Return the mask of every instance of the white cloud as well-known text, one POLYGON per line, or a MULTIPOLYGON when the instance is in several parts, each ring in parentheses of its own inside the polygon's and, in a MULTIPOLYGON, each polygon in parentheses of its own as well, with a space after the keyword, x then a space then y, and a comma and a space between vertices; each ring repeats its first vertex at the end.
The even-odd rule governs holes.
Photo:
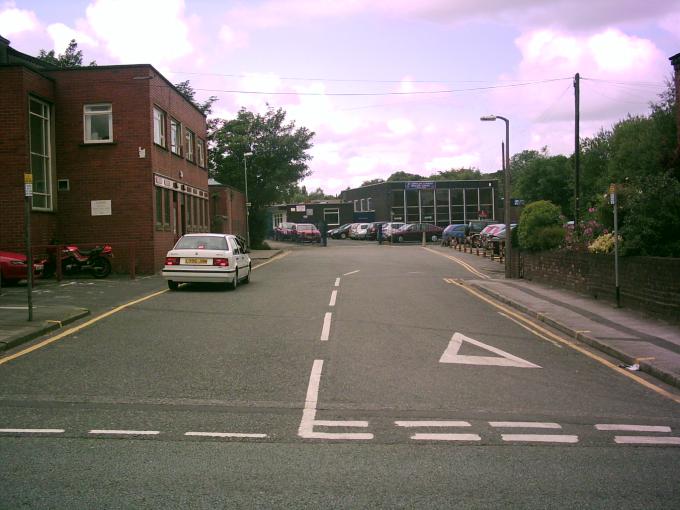
POLYGON ((63 52, 68 46, 71 40, 75 39, 79 46, 82 44, 94 47, 98 46, 98 42, 85 33, 75 30, 61 23, 56 23, 48 26, 47 31, 52 39, 54 48, 57 54, 63 53, 63 52))
POLYGON ((478 167, 480 161, 480 157, 478 153, 469 153, 467 154, 461 154, 454 156, 436 157, 425 163, 425 169, 432 173, 439 171, 445 171, 451 169, 478 167))
POLYGON ((185 16, 184 0, 96 0, 87 7, 86 16, 92 32, 105 43, 111 55, 123 63, 150 63, 157 66, 162 66, 177 60, 191 52, 193 47, 189 39, 189 21, 185 16))
POLYGON ((387 126, 390 132, 398 136, 403 136, 407 135, 411 133, 415 130, 415 125, 411 120, 404 118, 397 118, 395 119, 391 119, 387 121, 387 126))
POLYGON ((30 32, 39 29, 40 25, 34 12, 17 8, 14 2, 6 2, 0 9, 0 35, 8 37, 25 32, 30 32))
POLYGON ((667 15, 660 20, 659 25, 660 27, 674 35, 676 38, 680 39, 680 9, 667 15))

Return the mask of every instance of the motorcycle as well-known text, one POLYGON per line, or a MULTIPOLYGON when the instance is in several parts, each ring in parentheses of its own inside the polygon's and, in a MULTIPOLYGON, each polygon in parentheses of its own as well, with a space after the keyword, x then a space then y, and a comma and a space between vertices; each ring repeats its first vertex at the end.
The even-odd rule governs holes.
MULTIPOLYGON (((63 275, 71 275, 88 271, 96 278, 106 278, 110 273, 112 268, 110 260, 113 256, 112 247, 106 243, 104 246, 97 246, 90 250, 82 250, 74 245, 65 245, 61 251, 60 262, 63 275)), ((49 259, 44 268, 44 275, 48 277, 54 275, 56 271, 56 250, 59 248, 54 248, 49 255, 49 259)))

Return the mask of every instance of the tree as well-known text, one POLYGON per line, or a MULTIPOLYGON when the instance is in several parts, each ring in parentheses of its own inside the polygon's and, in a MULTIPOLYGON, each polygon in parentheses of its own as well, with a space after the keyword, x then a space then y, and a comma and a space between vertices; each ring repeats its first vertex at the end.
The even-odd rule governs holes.
POLYGON ((286 122, 286 112, 280 108, 275 110, 269 107, 265 114, 257 114, 242 108, 235 119, 227 120, 219 119, 214 122, 214 130, 211 137, 209 156, 209 173, 219 181, 244 189, 244 154, 249 152, 253 155, 247 157, 248 198, 251 203, 249 218, 249 229, 252 245, 257 246, 263 241, 266 233, 266 206, 281 200, 290 193, 299 181, 311 173, 306 162, 312 158, 307 152, 312 146, 311 140, 315 134, 302 126, 297 129, 294 122, 286 122))
POLYGON ((198 102, 195 98, 195 92, 189 80, 188 80, 174 84, 177 91, 182 95, 206 116, 210 115, 212 112, 212 104, 218 100, 217 96, 210 96, 205 102, 198 102))
POLYGON ((361 186, 373 185, 374 184, 384 183, 386 181, 385 180, 381 178, 377 178, 375 179, 369 180, 362 182, 361 186))
POLYGON ((561 224, 559 207, 548 201, 537 201, 526 206, 522 212, 518 228, 518 239, 520 248, 530 251, 538 251, 551 249, 559 247, 562 243, 564 239, 564 231, 561 224))
MULTIPOLYGON (((82 50, 77 49, 77 43, 75 39, 72 39, 64 53, 57 56, 55 56, 55 50, 48 51, 41 49, 37 58, 44 62, 57 67, 65 68, 82 67, 83 65, 83 55, 82 50)), ((87 66, 97 66, 96 61, 91 61, 87 66)))
POLYGON ((529 203, 540 200, 547 200, 558 206, 563 214, 569 215, 571 208, 571 200, 573 196, 572 169, 569 159, 564 156, 548 156, 543 154, 527 162, 519 176, 513 181, 513 194, 529 203))
POLYGON ((397 171, 388 177, 387 180, 388 182, 401 181, 416 181, 427 180, 427 178, 417 174, 408 173, 403 171, 397 171))
POLYGON ((480 170, 473 168, 461 168, 459 169, 452 169, 445 171, 441 171, 429 177, 434 180, 477 180, 482 179, 482 175, 480 170))

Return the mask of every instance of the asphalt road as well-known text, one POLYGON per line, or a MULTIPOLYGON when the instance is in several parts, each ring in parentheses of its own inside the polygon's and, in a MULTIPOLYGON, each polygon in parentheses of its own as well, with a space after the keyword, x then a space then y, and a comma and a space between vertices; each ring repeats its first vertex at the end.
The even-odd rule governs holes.
POLYGON ((207 286, 185 286, 128 308, 74 334, 0 366, 0 508, 298 508, 302 507, 365 508, 679 508, 680 498, 680 406, 578 352, 532 332, 450 282, 478 277, 450 260, 418 247, 337 241, 324 248, 313 246, 295 247, 287 255, 255 270, 250 284, 229 292, 207 286))

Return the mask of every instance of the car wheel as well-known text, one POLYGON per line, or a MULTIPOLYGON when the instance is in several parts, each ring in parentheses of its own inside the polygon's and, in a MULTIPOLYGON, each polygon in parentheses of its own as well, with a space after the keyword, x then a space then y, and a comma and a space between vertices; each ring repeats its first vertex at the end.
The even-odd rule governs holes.
POLYGON ((178 290, 179 285, 178 282, 172 281, 173 280, 168 280, 167 282, 169 290, 174 291, 178 290))
POLYGON ((233 281, 232 281, 230 286, 233 291, 237 290, 239 278, 238 269, 236 269, 235 275, 233 281))
POLYGON ((340 238, 343 239, 344 239, 348 236, 344 233, 342 233, 341 235, 340 233, 340 238))
POLYGON ((248 273, 244 279, 243 281, 246 285, 247 284, 250 282, 250 277, 252 269, 251 265, 249 265, 248 269, 248 273))
POLYGON ((438 238, 436 235, 433 235, 431 238, 431 240, 432 242, 436 242, 438 238))
POLYGON ((404 237, 402 236, 398 236, 397 241, 400 242, 404 242, 404 237))

